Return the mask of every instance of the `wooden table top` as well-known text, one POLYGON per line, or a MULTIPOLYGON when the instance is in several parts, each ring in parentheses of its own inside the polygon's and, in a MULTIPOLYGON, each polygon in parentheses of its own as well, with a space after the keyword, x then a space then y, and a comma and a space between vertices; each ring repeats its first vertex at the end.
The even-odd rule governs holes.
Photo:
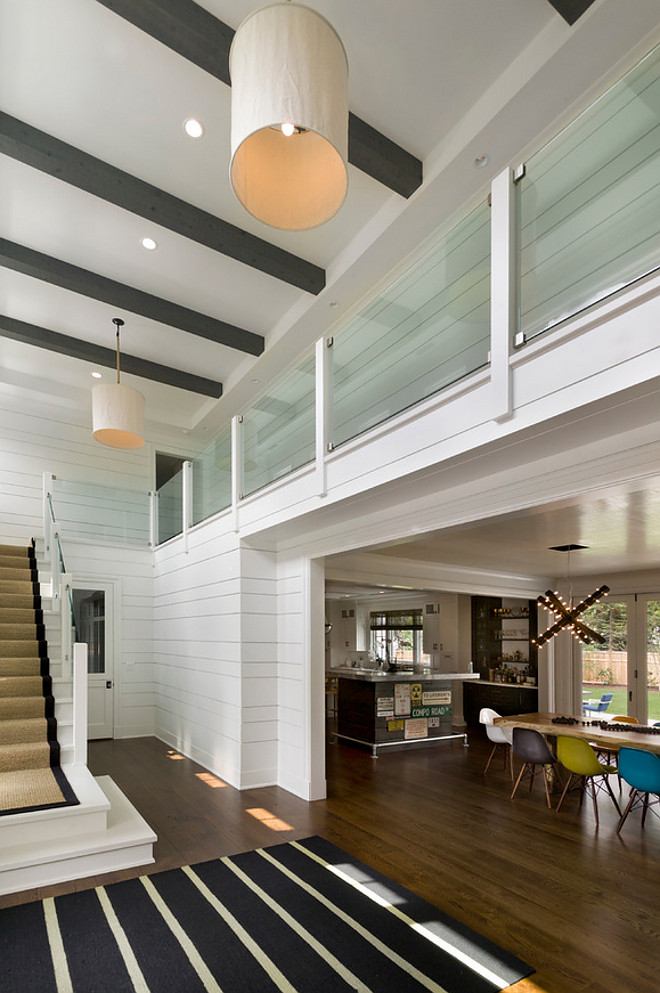
MULTIPOLYGON (((578 724, 559 724, 551 722, 553 718, 570 715, 550 713, 532 713, 495 718, 494 724, 498 726, 531 728, 545 735, 559 736, 559 735, 583 738, 604 748, 617 749, 622 746, 644 749, 660 755, 660 734, 632 730, 628 731, 615 731, 605 730, 589 718, 583 717, 577 718, 578 724)), ((604 719, 606 715, 601 715, 600 720, 604 719)))

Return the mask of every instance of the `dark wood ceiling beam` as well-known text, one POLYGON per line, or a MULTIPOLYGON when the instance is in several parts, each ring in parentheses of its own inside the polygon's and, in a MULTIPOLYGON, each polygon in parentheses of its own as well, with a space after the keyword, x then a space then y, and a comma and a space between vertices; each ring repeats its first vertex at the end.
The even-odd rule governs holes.
POLYGON ((110 305, 121 311, 127 311, 252 355, 260 355, 264 349, 264 340, 262 336, 192 310, 97 274, 4 239, 0 239, 0 266, 10 269, 110 305))
MULTIPOLYGON (((191 0, 117 0, 97 0, 103 5, 224 83, 230 86, 229 65, 229 51, 235 31, 191 0)), ((421 161, 351 113, 349 119, 349 163, 407 199, 422 184, 423 170, 421 161)))
POLYGON ((570 26, 577 21, 596 0, 547 0, 550 4, 564 19, 570 26))
POLYGON ((7 114, 0 112, 0 152, 84 191, 103 199, 187 238, 308 292, 317 294, 325 287, 325 273, 323 269, 125 172, 7 114))
MULTIPOLYGON (((0 315, 0 336, 88 362, 92 364, 114 369, 116 365, 116 353, 114 349, 104 347, 41 327, 13 319, 5 315, 0 315)), ((199 376, 130 355, 121 351, 121 370, 125 373, 213 398, 219 398, 222 394, 222 384, 199 376)))

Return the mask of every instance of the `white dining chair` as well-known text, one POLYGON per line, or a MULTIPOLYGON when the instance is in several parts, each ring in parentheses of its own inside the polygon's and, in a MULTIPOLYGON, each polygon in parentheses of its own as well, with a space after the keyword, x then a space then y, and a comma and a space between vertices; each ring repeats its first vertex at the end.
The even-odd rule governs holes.
POLYGON ((505 750, 504 755, 504 764, 506 765, 508 752, 509 767, 511 779, 513 780, 513 758, 512 743, 513 729, 500 727, 494 725, 493 721, 500 716, 496 711, 490 708, 481 708, 479 715, 479 722, 484 725, 489 740, 493 742, 493 747, 491 751, 484 771, 484 775, 487 773, 493 757, 498 747, 504 746, 505 750))

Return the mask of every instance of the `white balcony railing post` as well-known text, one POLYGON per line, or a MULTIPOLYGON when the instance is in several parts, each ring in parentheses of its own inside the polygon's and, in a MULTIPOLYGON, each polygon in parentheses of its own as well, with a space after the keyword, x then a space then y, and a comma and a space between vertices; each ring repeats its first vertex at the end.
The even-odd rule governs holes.
POLYGON ((184 542, 184 548, 187 553, 188 550, 188 531, 192 524, 193 514, 193 465, 192 461, 184 461, 182 468, 182 531, 184 542))
POLYGON ((512 376, 510 362, 512 353, 517 309, 517 268, 516 191, 513 171, 508 168, 494 178, 491 187, 491 331, 490 354, 491 379, 493 386, 493 418, 498 421, 506 420, 513 415, 512 376))

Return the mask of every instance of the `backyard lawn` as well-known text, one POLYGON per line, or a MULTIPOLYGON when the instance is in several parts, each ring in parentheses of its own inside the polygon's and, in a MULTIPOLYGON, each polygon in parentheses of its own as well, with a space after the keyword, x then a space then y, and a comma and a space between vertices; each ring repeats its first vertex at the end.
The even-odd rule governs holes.
MULTIPOLYGON (((627 714, 627 690, 623 687, 610 686, 603 684, 589 684, 583 685, 583 699, 600 699, 603 693, 612 693, 613 697, 607 710, 607 714, 623 715, 627 714)), ((648 722, 660 720, 660 692, 652 691, 648 697, 649 703, 648 722)))

